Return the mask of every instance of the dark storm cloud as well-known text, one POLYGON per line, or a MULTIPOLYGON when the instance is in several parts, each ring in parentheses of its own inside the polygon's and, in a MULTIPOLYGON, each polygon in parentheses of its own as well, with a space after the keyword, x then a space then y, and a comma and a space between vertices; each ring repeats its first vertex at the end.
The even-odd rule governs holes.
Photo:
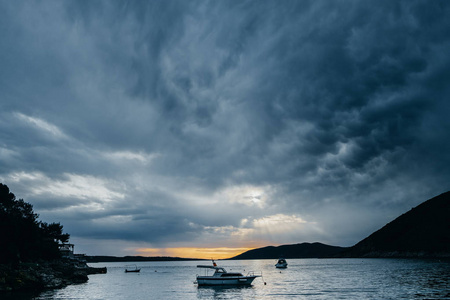
POLYGON ((75 237, 121 239, 161 243, 177 240, 200 239, 210 232, 242 234, 264 222, 278 222, 274 216, 295 214, 289 222, 318 224, 284 242, 313 239, 343 245, 351 244, 418 203, 449 189, 450 172, 442 166, 450 165, 448 133, 450 129, 449 78, 449 5, 444 1, 380 1, 376 3, 355 1, 176 1, 154 2, 128 1, 50 1, 42 3, 28 1, 0 3, 0 178, 13 192, 34 204, 45 218, 64 218, 66 227, 75 237))

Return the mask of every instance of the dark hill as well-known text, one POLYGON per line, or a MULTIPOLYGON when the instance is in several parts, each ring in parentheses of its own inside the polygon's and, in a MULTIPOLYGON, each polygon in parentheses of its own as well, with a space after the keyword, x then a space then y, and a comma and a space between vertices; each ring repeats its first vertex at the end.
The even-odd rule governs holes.
POLYGON ((318 258, 331 257, 342 251, 347 248, 326 245, 321 243, 306 243, 287 245, 276 246, 271 246, 250 250, 245 252, 230 259, 276 259, 281 256, 286 259, 295 258, 318 258))
POLYGON ((426 201, 397 218, 355 245, 347 250, 343 252, 342 256, 347 257, 450 257, 450 192, 446 192, 438 196, 426 201))

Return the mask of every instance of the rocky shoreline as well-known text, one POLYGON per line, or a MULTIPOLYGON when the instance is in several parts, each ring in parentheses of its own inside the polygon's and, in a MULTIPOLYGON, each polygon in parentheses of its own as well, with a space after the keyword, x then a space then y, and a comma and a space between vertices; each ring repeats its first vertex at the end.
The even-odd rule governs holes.
POLYGON ((21 291, 39 291, 49 289, 55 289, 62 288, 71 284, 78 284, 88 282, 88 274, 106 273, 106 268, 94 268, 90 267, 84 262, 67 259, 60 259, 48 262, 30 263, 21 263, 15 266, 11 265, 0 265, 0 295, 3 293, 21 291))

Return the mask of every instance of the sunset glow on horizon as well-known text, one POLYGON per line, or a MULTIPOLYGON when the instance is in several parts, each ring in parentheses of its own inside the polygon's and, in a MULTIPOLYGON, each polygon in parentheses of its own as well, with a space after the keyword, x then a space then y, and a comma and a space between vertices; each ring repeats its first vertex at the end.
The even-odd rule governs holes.
POLYGON ((164 256, 173 257, 188 258, 211 259, 225 259, 233 257, 254 248, 229 248, 227 247, 209 248, 179 247, 180 248, 141 248, 135 249, 136 254, 142 256, 164 256))

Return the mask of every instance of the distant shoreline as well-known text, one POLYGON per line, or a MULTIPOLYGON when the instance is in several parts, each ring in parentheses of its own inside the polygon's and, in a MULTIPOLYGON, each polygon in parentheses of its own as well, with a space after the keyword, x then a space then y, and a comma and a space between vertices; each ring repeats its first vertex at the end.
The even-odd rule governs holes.
MULTIPOLYGON (((434 255, 429 255, 422 253, 383 253, 383 254, 363 256, 336 256, 314 257, 290 257, 287 259, 349 259, 360 258, 383 259, 446 259, 444 260, 450 259, 450 253, 442 253, 434 255)), ((96 263, 119 262, 156 262, 179 261, 207 261, 210 259, 190 258, 168 257, 150 257, 128 256, 123 257, 107 256, 91 256, 86 258, 86 263, 96 263)), ((273 260, 278 258, 274 257, 272 258, 237 258, 217 259, 220 260, 273 260)))
POLYGON ((161 256, 155 257, 133 256, 126 256, 122 257, 112 256, 87 256, 89 255, 85 256, 86 262, 90 263, 105 262, 135 262, 158 261, 187 261, 204 260, 206 259, 195 258, 191 258, 169 257, 161 256))

